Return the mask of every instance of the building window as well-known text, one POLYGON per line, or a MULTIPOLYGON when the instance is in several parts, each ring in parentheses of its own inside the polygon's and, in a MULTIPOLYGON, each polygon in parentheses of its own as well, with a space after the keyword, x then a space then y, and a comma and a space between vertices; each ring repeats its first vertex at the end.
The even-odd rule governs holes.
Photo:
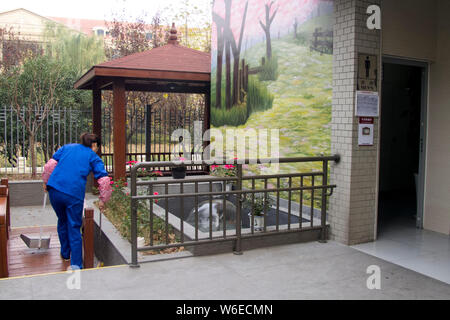
POLYGON ((105 32, 103 29, 97 29, 96 31, 96 35, 99 36, 104 36, 105 32))
POLYGON ((153 34, 151 33, 146 33, 146 39, 150 41, 151 40, 153 39, 153 34))

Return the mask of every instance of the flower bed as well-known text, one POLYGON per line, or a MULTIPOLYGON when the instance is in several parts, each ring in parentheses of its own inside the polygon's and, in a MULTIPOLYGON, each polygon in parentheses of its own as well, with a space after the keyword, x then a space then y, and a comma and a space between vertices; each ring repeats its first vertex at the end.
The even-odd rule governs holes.
MULTIPOLYGON (((131 242, 131 198, 126 189, 128 183, 121 181, 111 181, 111 185, 113 189, 112 195, 110 200, 106 205, 104 213, 107 218, 111 222, 124 238, 131 242)), ((149 206, 141 200, 138 206, 138 236, 144 239, 145 246, 150 246, 150 223, 149 225, 150 213, 149 206)), ((156 215, 153 215, 153 245, 165 244, 165 221, 156 215)), ((184 248, 172 248, 156 251, 155 250, 143 252, 144 255, 166 254, 184 251, 184 248)), ((177 243, 179 240, 175 233, 175 231, 170 224, 168 232, 170 243, 177 243)), ((156 199, 154 203, 158 203, 156 199)))

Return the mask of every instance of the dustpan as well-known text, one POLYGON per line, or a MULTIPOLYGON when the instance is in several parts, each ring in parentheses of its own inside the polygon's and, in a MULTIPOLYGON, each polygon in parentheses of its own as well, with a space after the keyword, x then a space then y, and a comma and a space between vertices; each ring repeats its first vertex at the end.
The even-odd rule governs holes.
MULTIPOLYGON (((24 242, 27 246, 28 248, 33 249, 49 249, 50 245, 50 241, 51 237, 49 235, 43 236, 42 227, 42 223, 40 226, 40 232, 39 237, 22 234, 21 233, 20 237, 24 242)), ((47 198, 47 193, 45 193, 44 196, 43 205, 43 209, 45 209, 47 198)))

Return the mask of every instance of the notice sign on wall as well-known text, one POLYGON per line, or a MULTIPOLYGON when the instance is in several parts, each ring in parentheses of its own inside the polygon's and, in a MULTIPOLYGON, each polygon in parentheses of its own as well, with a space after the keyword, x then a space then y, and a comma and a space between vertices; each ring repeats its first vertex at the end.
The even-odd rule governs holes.
POLYGON ((359 131, 358 138, 359 146, 373 146, 374 144, 374 118, 368 117, 362 117, 360 118, 359 119, 359 131))
POLYGON ((377 91, 378 73, 378 55, 373 55, 359 54, 358 71, 358 90, 371 91, 377 91))
POLYGON ((379 96, 378 92, 360 91, 356 91, 356 117, 379 117, 379 96))

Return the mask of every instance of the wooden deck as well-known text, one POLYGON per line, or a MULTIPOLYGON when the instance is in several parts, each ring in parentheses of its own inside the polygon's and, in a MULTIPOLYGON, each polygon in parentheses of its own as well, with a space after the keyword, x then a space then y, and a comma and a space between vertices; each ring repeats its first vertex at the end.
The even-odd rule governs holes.
POLYGON ((51 234, 50 248, 46 250, 29 249, 20 237, 20 234, 34 235, 39 236, 39 227, 25 228, 17 228, 11 230, 10 239, 8 245, 9 277, 13 277, 33 275, 66 271, 70 264, 70 262, 66 262, 60 258, 60 245, 57 233, 57 229, 55 225, 52 227, 44 227, 42 232, 46 235, 51 234))

